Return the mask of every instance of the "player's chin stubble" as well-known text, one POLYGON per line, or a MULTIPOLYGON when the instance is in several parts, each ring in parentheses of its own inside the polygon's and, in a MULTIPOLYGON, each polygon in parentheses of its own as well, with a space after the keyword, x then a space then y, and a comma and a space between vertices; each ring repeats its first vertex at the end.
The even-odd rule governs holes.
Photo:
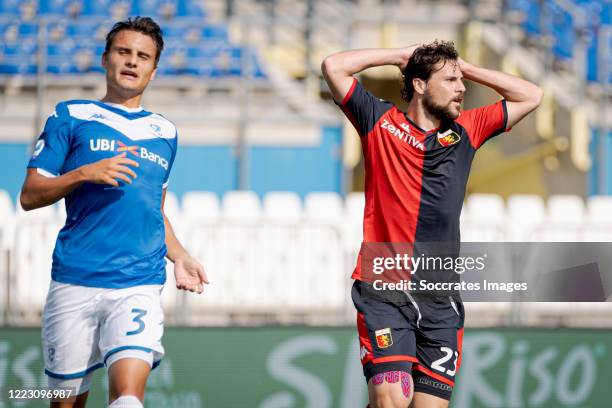
POLYGON ((426 93, 425 92, 423 100, 423 105, 429 114, 435 117, 441 121, 450 121, 454 120, 458 117, 461 109, 453 110, 452 105, 453 101, 451 101, 445 105, 441 105, 434 102, 430 94, 426 93))

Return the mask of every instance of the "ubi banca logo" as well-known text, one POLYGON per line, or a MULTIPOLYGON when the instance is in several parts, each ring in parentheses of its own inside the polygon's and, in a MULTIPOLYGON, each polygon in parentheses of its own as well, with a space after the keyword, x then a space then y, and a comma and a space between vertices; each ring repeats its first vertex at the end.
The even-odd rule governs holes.
POLYGON ((128 152, 137 157, 143 158, 155 163, 156 163, 166 170, 168 169, 168 161, 159 155, 150 151, 144 147, 136 146, 138 145, 129 146, 120 141, 116 141, 111 139, 90 139, 90 151, 108 151, 121 153, 124 152, 128 152))

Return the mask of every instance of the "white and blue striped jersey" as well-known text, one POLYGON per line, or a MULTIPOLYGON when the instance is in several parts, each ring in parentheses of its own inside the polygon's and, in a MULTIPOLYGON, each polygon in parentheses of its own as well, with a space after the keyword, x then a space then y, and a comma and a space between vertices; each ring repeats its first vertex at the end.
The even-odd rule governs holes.
POLYGON ((59 103, 47 121, 28 166, 49 177, 61 175, 82 166, 126 152, 128 158, 138 161, 139 167, 131 167, 138 176, 129 185, 119 180, 119 187, 89 183, 84 183, 65 197, 67 219, 58 236, 53 256, 52 279, 57 282, 104 288, 123 288, 146 284, 163 284, 165 280, 165 231, 161 207, 162 190, 167 186, 169 175, 177 150, 177 132, 175 126, 162 116, 140 109, 129 109, 119 105, 87 100, 75 100, 59 103))

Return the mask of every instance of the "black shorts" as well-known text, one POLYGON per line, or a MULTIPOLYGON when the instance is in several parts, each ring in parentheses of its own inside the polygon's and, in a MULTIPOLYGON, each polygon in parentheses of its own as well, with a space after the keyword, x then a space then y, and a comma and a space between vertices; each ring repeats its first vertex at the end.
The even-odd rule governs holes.
POLYGON ((400 296, 404 297, 404 302, 397 298, 390 300, 378 298, 373 292, 371 285, 356 280, 352 289, 352 298, 357 311, 357 323, 360 345, 360 355, 366 382, 376 375, 390 371, 406 371, 412 373, 415 391, 420 391, 435 395, 445 399, 450 399, 456 375, 460 367, 464 316, 462 303, 453 301, 449 298, 440 299, 422 298, 416 299, 400 292, 400 296))

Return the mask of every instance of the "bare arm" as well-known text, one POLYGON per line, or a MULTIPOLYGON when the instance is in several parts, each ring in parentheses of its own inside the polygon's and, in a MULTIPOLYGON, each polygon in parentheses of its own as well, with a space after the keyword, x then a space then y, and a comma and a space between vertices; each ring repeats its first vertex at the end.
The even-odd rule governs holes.
POLYGON ((460 60, 460 64, 461 70, 465 78, 493 89, 506 99, 506 104, 508 115, 507 128, 512 127, 529 113, 537 108, 542 100, 543 92, 540 87, 528 81, 518 77, 498 71, 486 69, 460 60))
POLYGON ((178 259, 189 255, 176 236, 173 229, 171 223, 165 214, 163 210, 163 205, 165 201, 166 190, 164 190, 162 194, 162 212, 164 220, 165 232, 165 242, 167 249, 167 253, 166 255, 170 261, 174 262, 178 259))
POLYGON ((53 204, 84 183, 89 182, 100 184, 108 184, 117 187, 119 179, 129 184, 133 181, 129 177, 135 178, 136 174, 128 166, 138 167, 138 163, 125 157, 127 153, 79 167, 72 171, 56 177, 47 177, 39 174, 36 168, 29 168, 20 195, 20 201, 23 209, 27 211, 53 204))
POLYGON ((203 289, 203 285, 209 283, 208 279, 203 267, 198 260, 191 256, 182 245, 176 236, 169 220, 164 213, 164 208, 166 193, 165 188, 162 193, 162 214, 164 219, 165 233, 165 242, 167 251, 166 255, 174 264, 174 270, 177 288, 193 292, 202 293, 203 289))
POLYGON ((386 65, 393 65, 398 67, 403 71, 412 53, 416 46, 411 47, 390 49, 364 49, 339 52, 326 57, 322 63, 322 72, 335 100, 340 103, 350 89, 353 83, 353 75, 368 68, 386 65))

